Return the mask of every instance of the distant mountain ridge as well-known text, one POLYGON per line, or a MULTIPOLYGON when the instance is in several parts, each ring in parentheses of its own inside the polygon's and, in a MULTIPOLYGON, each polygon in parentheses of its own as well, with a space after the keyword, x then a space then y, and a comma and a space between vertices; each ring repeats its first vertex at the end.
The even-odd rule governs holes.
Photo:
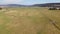
POLYGON ((29 5, 25 5, 17 4, 13 4, 1 5, 0 6, 12 7, 35 7, 33 6, 41 7, 50 7, 56 5, 60 5, 60 3, 47 3, 43 4, 39 4, 29 5))
POLYGON ((23 6, 25 5, 15 4, 9 4, 5 5, 0 5, 1 6, 23 6))
POLYGON ((50 7, 56 5, 60 5, 60 3, 46 3, 44 4, 36 4, 32 6, 34 6, 45 7, 50 7))

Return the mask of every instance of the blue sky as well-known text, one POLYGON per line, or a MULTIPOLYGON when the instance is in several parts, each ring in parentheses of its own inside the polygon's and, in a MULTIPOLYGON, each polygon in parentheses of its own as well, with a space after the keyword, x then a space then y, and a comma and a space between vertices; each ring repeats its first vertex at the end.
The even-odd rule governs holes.
POLYGON ((55 3, 56 1, 56 3, 59 2, 60 2, 60 0, 0 0, 0 4, 22 4, 26 5, 37 4, 48 3, 55 3))

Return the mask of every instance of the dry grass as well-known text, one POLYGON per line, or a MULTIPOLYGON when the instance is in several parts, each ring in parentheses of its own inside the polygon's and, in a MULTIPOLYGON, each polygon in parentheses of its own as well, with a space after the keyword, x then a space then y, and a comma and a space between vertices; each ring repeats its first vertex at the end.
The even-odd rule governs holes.
POLYGON ((59 14, 60 14, 60 12, 58 10, 57 11, 50 11, 50 10, 47 10, 47 8, 16 8, 15 10, 14 8, 8 8, 7 10, 8 10, 7 12, 0 12, 0 34, 60 34, 60 31, 59 30, 53 26, 53 24, 50 23, 50 21, 48 20, 48 18, 46 18, 43 14, 45 14, 47 17, 51 18, 52 20, 56 20, 57 22, 59 22, 59 14), (53 15, 51 16, 51 12, 53 15), (44 13, 42 14, 42 13, 44 13), (58 12, 57 12, 58 11, 58 12), (57 18, 58 17, 58 18, 57 18))

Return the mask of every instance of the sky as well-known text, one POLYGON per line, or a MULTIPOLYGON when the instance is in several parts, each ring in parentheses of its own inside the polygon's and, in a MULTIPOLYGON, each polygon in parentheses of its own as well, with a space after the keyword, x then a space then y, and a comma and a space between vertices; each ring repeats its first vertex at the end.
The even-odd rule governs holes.
POLYGON ((60 0, 0 0, 0 4, 17 4, 28 5, 37 4, 48 3, 56 3, 60 2, 60 0))

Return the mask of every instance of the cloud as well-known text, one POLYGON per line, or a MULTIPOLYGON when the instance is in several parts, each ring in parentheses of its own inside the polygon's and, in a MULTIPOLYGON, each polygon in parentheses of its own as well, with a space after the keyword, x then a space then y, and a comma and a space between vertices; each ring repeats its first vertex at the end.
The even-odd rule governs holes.
POLYGON ((2 0, 1 2, 0 0, 0 4, 18 4, 22 2, 24 0, 2 0))

